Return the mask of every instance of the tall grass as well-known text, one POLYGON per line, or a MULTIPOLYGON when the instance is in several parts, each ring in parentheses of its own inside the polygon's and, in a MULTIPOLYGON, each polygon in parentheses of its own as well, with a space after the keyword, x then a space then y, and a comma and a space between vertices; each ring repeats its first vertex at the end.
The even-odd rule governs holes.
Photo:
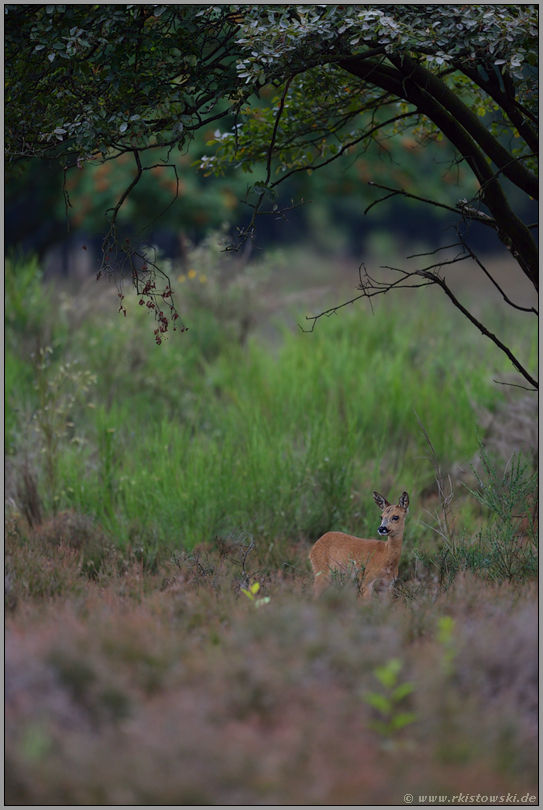
MULTIPOLYGON (((467 464, 477 449, 477 406, 492 410, 504 396, 491 377, 507 368, 503 359, 484 341, 473 353, 471 327, 444 305, 418 309, 396 300, 381 306, 374 315, 360 307, 325 320, 310 334, 275 323, 280 339, 272 346, 257 332, 242 344, 220 319, 192 298, 191 330, 156 347, 148 316, 132 306, 126 319, 116 315, 111 301, 100 288, 58 298, 48 309, 29 315, 20 302, 25 299, 12 274, 28 287, 28 298, 37 299, 38 273, 7 264, 8 289, 17 291, 17 319, 8 320, 8 415, 13 455, 40 446, 41 456, 33 452, 45 500, 48 450, 41 431, 43 399, 31 384, 33 362, 25 340, 18 346, 17 335, 33 317, 36 343, 40 334, 48 337, 50 390, 67 362, 94 381, 83 402, 75 402, 75 391, 52 392, 60 414, 70 404, 69 427, 54 469, 59 477, 56 509, 73 509, 92 516, 109 530, 121 546, 139 544, 146 550, 171 547, 188 549, 245 523, 266 546, 284 538, 313 540, 328 529, 373 533, 376 517, 370 492, 375 488, 392 493, 406 489, 417 496, 431 481, 431 471, 423 457, 424 440, 418 429, 415 410, 427 430, 444 465, 467 464)), ((425 532, 415 519, 410 533, 414 541, 425 532)), ((529 333, 514 339, 535 340, 529 333)))

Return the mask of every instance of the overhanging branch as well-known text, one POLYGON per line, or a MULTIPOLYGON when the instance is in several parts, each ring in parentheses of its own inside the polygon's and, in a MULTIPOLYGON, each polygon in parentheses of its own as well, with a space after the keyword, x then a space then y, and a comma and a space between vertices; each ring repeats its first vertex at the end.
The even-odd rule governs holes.
MULTIPOLYGON (((452 259, 442 261, 424 268, 412 271, 403 270, 399 268, 384 266, 380 269, 393 271, 399 275, 396 281, 381 281, 370 276, 363 262, 359 269, 360 284, 358 288, 362 293, 349 300, 322 312, 315 316, 306 316, 306 320, 312 322, 310 329, 304 329, 300 326, 303 332, 313 332, 318 320, 323 317, 329 317, 335 314, 340 310, 364 298, 370 299, 379 295, 384 295, 395 289, 413 289, 435 285, 439 286, 455 306, 482 334, 493 342, 508 358, 514 367, 531 386, 534 390, 538 390, 538 382, 522 364, 510 349, 471 312, 464 306, 453 292, 440 272, 444 266, 455 264, 468 258, 474 258, 472 251, 468 254, 460 254, 452 259), (362 276, 362 267, 364 272, 362 276)), ((515 308, 525 311, 535 311, 516 306, 515 308)), ((494 285, 503 293, 500 286, 494 285)), ((485 275, 489 275, 485 269, 485 275)), ((477 261, 481 268, 481 263, 477 261)))
MULTIPOLYGON (((481 196, 494 218, 503 237, 510 240, 511 251, 524 272, 538 290, 539 260, 537 246, 529 230, 512 209, 495 173, 489 164, 487 155, 465 127, 456 108, 454 114, 445 105, 442 99, 436 98, 427 87, 433 84, 425 83, 419 86, 413 75, 419 75, 412 67, 412 61, 397 59, 399 67, 391 68, 385 65, 378 66, 365 62, 356 62, 351 59, 345 59, 338 63, 340 67, 362 79, 367 79, 371 73, 371 82, 384 90, 390 92, 416 106, 419 112, 427 116, 442 132, 465 159, 481 186, 481 196)), ((462 104, 469 114, 467 123, 471 123, 472 112, 462 104)))
POLYGON ((397 189, 370 181, 366 184, 373 187, 382 189, 391 192, 391 193, 382 198, 373 202, 365 209, 364 214, 365 215, 369 212, 371 208, 387 199, 398 195, 402 196, 432 205, 458 214, 458 208, 453 207, 442 203, 407 192, 402 189, 397 189))
POLYGON ((430 268, 425 270, 414 271, 419 275, 440 287, 454 305, 481 333, 492 341, 508 358, 512 364, 517 370, 533 387, 536 391, 538 388, 538 382, 519 361, 508 347, 466 308, 461 303, 446 283, 444 278, 440 277, 437 273, 433 273, 430 268))

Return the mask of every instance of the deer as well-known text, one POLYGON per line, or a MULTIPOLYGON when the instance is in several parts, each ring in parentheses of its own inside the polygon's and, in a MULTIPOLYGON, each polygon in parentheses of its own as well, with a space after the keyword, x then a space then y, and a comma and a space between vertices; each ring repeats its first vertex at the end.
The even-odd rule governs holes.
POLYGON ((331 582, 329 574, 335 572, 350 573, 354 570, 358 574, 359 598, 371 599, 374 589, 390 591, 398 575, 398 568, 402 547, 405 521, 409 506, 409 494, 404 491, 399 499, 398 505, 392 505, 381 495, 374 491, 373 495, 376 505, 382 510, 381 523, 378 529, 379 535, 386 536, 388 540, 364 539, 341 532, 333 531, 325 533, 315 543, 310 552, 309 557, 315 578, 314 583, 314 598, 318 599, 331 582))

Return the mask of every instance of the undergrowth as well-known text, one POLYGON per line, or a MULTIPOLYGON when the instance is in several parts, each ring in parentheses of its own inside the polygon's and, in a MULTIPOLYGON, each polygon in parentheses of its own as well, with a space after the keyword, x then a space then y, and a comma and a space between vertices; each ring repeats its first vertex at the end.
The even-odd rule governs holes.
POLYGON ((446 590, 427 584, 423 593, 364 604, 355 599, 354 589, 333 589, 321 603, 312 602, 303 546, 291 550, 291 565, 269 569, 247 536, 229 543, 198 549, 182 558, 175 554, 151 571, 139 560, 109 556, 93 576, 83 575, 81 550, 45 542, 8 543, 13 580, 6 626, 6 800, 8 804, 285 804, 400 804, 405 793, 426 794, 438 783, 441 795, 470 794, 537 794, 537 603, 533 586, 520 591, 509 583, 490 585, 466 572, 446 590), (31 569, 39 581, 25 582, 31 569))
POLYGON ((514 454, 501 473, 488 455, 483 444, 480 444, 481 471, 473 470, 478 485, 477 489, 469 489, 470 494, 487 510, 489 516, 482 529, 473 536, 468 536, 465 530, 458 536, 453 535, 449 537, 436 561, 441 582, 451 582, 460 571, 472 571, 491 582, 508 582, 519 583, 538 578, 538 473, 530 470, 529 459, 524 459, 521 454, 514 454))

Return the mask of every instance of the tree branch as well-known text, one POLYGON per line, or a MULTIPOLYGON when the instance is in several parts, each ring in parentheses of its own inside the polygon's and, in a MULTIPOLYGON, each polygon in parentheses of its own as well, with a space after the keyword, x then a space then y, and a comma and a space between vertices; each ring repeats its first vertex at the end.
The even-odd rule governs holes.
POLYGON ((338 159, 347 151, 362 141, 384 128, 384 127, 397 121, 414 115, 418 115, 418 111, 409 112, 401 114, 371 128, 370 130, 366 131, 359 137, 345 144, 337 153, 326 160, 318 164, 309 164, 293 169, 280 177, 280 179, 271 184, 272 188, 281 183, 291 176, 298 172, 310 170, 316 171, 338 159))
POLYGON ((373 182, 374 181, 370 181, 366 184, 373 187, 382 189, 391 192, 391 193, 382 198, 371 203, 364 211, 365 216, 371 208, 388 198, 394 196, 399 195, 435 206, 458 214, 458 208, 453 207, 433 200, 409 193, 402 189, 397 189, 373 182))
POLYGON ((385 295, 393 289, 409 289, 425 287, 435 284, 439 286, 455 306, 483 335, 491 340, 508 358, 515 368, 534 389, 538 389, 538 382, 520 362, 509 348, 466 308, 454 294, 439 272, 443 266, 453 264, 465 260, 468 256, 461 256, 429 266, 420 270, 407 271, 392 267, 384 266, 382 268, 401 274, 398 280, 393 282, 376 280, 369 275, 364 264, 359 268, 361 294, 341 304, 322 312, 315 316, 306 316, 306 320, 313 322, 311 328, 306 330, 299 326, 305 332, 313 332, 318 320, 322 317, 329 317, 337 313, 341 309, 352 304, 363 298, 370 299, 378 295, 385 295), (411 283, 416 276, 425 280, 420 283, 411 283), (362 279, 361 269, 363 266, 365 279, 362 279))
POLYGON ((488 162, 487 157, 457 117, 453 114, 425 88, 420 87, 412 78, 410 74, 403 76, 398 68, 391 69, 385 66, 377 68, 364 62, 358 63, 347 59, 338 63, 346 70, 361 78, 365 78, 371 73, 373 83, 382 88, 413 104, 437 126, 465 159, 481 185, 481 197, 490 210, 503 237, 510 240, 511 251, 521 267, 536 289, 538 289, 539 256, 536 243, 527 227, 511 208, 507 198, 501 186, 488 162))
POLYGON ((465 75, 491 97, 507 115, 514 126, 525 140, 531 150, 537 153, 538 149, 538 135, 524 116, 529 117, 526 113, 515 99, 510 97, 504 92, 500 88, 496 82, 492 81, 493 73, 489 68, 487 72, 489 77, 488 81, 484 81, 482 77, 477 70, 471 68, 463 63, 456 66, 465 75))
POLYGON ((419 275, 430 280, 441 288, 455 306, 482 334, 490 339, 508 358, 512 364, 523 377, 536 389, 538 389, 538 382, 522 365, 513 354, 509 348, 494 334, 489 330, 468 310, 461 304, 459 300, 453 293, 443 278, 431 272, 431 268, 424 270, 414 271, 419 275))
POLYGON ((141 178, 143 173, 143 170, 138 149, 132 149, 137 168, 137 171, 136 175, 125 191, 123 192, 116 205, 112 208, 106 210, 106 216, 109 211, 113 211, 110 221, 110 230, 115 228, 116 219, 120 209, 126 199, 132 190, 137 184, 141 178))
POLYGON ((523 307, 513 302, 507 295, 495 279, 482 263, 473 251, 469 247, 461 235, 459 234, 463 248, 476 263, 500 294, 505 302, 514 309, 528 313, 532 313, 538 316, 538 310, 533 307, 523 307))
POLYGON ((397 56, 391 56, 391 60, 402 72, 406 71, 409 78, 416 83, 421 90, 429 94, 460 122, 462 126, 509 180, 534 199, 538 199, 539 191, 539 185, 537 177, 520 163, 516 162, 511 154, 491 133, 488 128, 483 122, 443 81, 406 54, 402 53, 397 56))

